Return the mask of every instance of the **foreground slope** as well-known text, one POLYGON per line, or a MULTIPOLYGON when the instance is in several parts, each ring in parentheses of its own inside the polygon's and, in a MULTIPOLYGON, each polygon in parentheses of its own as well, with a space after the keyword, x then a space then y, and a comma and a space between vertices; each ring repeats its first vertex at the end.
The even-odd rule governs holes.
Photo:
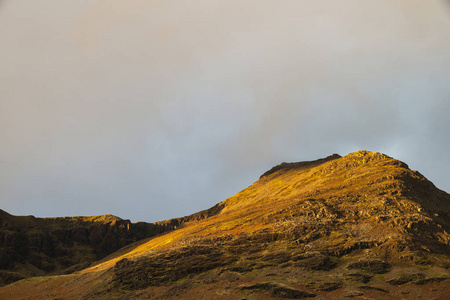
POLYGON ((140 299, 144 298, 243 299, 326 297, 336 299, 350 297, 374 297, 384 299, 431 297, 444 299, 449 296, 450 240, 450 195, 438 189, 418 172, 410 170, 406 164, 379 153, 360 151, 342 157, 335 155, 316 161, 280 165, 267 172, 253 185, 216 206, 201 218, 192 219, 173 230, 129 246, 107 257, 94 266, 74 274, 26 279, 0 289, 0 297, 14 299, 65 298, 69 299, 112 298, 140 299))

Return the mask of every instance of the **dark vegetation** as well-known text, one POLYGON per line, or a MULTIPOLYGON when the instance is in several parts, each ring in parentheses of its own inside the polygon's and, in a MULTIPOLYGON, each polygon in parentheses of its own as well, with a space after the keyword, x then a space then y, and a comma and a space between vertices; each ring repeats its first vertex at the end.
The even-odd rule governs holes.
POLYGON ((282 298, 299 299, 314 297, 316 297, 315 294, 300 290, 288 287, 283 285, 267 282, 262 282, 264 283, 259 283, 247 285, 244 285, 240 287, 242 290, 263 291, 267 291, 273 296, 282 298))

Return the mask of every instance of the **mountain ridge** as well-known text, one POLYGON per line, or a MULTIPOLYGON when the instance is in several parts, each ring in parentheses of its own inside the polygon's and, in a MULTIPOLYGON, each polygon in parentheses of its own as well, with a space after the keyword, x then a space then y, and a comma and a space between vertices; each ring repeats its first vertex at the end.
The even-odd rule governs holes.
POLYGON ((128 220, 109 214, 104 215, 52 217, 40 218, 31 215, 25 216, 18 216, 12 215, 0 209, 0 286, 28 277, 57 274, 65 274, 84 269, 96 261, 103 259, 112 253, 134 242, 159 235, 177 228, 185 223, 206 218, 219 212, 223 206, 218 204, 210 208, 187 216, 151 223, 139 222, 133 223, 128 220))
POLYGON ((290 163, 284 162, 270 169, 260 176, 260 179, 266 176, 268 176, 272 174, 281 170, 287 170, 304 168, 308 168, 319 165, 334 159, 340 158, 342 157, 338 154, 334 154, 324 158, 323 158, 311 161, 293 162, 290 163))

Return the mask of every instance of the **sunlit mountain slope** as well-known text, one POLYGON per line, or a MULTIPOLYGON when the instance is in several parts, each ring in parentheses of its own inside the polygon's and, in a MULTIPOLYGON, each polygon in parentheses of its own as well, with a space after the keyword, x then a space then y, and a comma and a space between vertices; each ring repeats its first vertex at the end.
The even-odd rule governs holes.
POLYGON ((90 268, 68 275, 26 279, 0 289, 0 298, 7 296, 11 299, 37 299, 50 295, 54 298, 81 299, 121 298, 126 299, 160 298, 207 299, 258 299, 319 297, 333 299, 356 297, 387 299, 431 297, 444 299, 449 296, 450 240, 450 195, 438 189, 417 171, 410 170, 406 164, 380 153, 360 151, 342 157, 335 155, 312 162, 282 164, 267 172, 251 186, 197 217, 178 224, 172 230, 128 246, 110 255, 90 268))

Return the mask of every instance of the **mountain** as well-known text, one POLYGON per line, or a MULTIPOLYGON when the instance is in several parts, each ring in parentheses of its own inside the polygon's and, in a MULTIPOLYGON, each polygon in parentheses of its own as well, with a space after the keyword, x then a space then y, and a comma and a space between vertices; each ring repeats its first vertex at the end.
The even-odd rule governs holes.
POLYGON ((266 172, 251 186, 210 209, 189 217, 166 221, 170 226, 158 234, 129 245, 109 255, 87 268, 71 274, 29 278, 0 288, 0 299, 162 299, 264 299, 317 297, 324 299, 370 298, 391 299, 450 299, 450 195, 438 189, 417 171, 410 170, 406 164, 381 153, 359 151, 343 157, 336 155, 310 162, 284 163, 266 172))

